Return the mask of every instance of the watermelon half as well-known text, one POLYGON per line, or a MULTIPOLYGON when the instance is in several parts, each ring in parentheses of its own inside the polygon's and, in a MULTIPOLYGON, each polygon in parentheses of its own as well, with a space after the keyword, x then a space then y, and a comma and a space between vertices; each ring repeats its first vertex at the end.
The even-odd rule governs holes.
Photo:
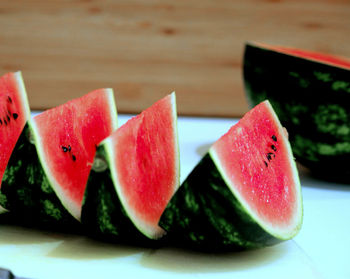
POLYGON ((258 104, 263 100, 268 99, 275 110, 283 126, 288 129, 290 142, 296 159, 315 174, 328 179, 349 182, 350 178, 350 127, 350 60, 345 58, 302 50, 256 43, 250 43, 246 45, 244 57, 244 71, 245 91, 251 106, 258 104))
POLYGON ((150 239, 158 239, 163 236, 164 230, 158 226, 158 221, 168 202, 179 185, 179 154, 177 134, 177 121, 175 93, 172 93, 157 102, 137 116, 131 119, 100 144, 98 148, 93 167, 88 182, 84 199, 82 214, 82 223, 88 227, 90 232, 97 236, 101 236, 105 239, 110 239, 145 243, 150 239))
POLYGON ((117 116, 112 89, 101 89, 92 92, 80 98, 68 102, 55 108, 47 110, 28 121, 16 145, 4 175, 2 191, 6 198, 5 206, 13 213, 30 222, 42 221, 54 225, 60 220, 74 224, 80 219, 83 196, 97 146, 101 141, 112 133, 117 127, 117 116))
MULTIPOLYGON (((17 141, 24 127, 26 122, 30 117, 30 111, 28 103, 27 96, 21 72, 17 72, 13 73, 8 73, 0 78, 0 155, 0 190, 1 188, 1 182, 10 157, 17 141)), ((0 192, 0 203, 5 197, 0 192)), ((0 213, 5 211, 0 205, 0 213)))
POLYGON ((198 249, 210 251, 217 250, 238 250, 268 246, 292 238, 299 231, 302 221, 302 202, 299 178, 286 133, 267 100, 250 111, 211 147, 207 153, 186 179, 171 200, 160 220, 160 226, 164 228, 172 239, 180 244, 198 249))

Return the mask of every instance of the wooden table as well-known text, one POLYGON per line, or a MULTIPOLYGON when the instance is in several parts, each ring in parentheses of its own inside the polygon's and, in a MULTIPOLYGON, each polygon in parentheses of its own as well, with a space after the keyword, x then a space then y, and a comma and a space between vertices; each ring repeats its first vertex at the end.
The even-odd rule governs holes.
POLYGON ((179 113, 189 115, 230 116, 241 116, 248 108, 244 95, 241 68, 245 41, 256 41, 302 48, 350 57, 350 2, 346 0, 319 1, 307 0, 300 1, 288 0, 247 0, 243 1, 181 0, 177 1, 163 0, 144 1, 140 0, 88 0, 72 1, 17 0, 0 2, 0 73, 22 70, 32 109, 44 109, 52 107, 101 87, 110 87, 114 88, 119 112, 128 113, 137 113, 173 90, 177 92, 179 113))

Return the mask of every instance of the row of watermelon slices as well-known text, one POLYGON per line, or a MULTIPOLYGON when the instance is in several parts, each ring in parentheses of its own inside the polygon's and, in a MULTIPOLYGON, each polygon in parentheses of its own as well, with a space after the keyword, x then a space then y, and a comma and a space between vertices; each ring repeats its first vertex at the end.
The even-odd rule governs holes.
POLYGON ((119 128, 117 124, 117 113, 112 89, 101 89, 31 117, 25 89, 20 72, 7 74, 0 79, 0 106, 2 110, 0 122, 0 177, 1 181, 0 204, 16 220, 25 224, 45 226, 52 229, 77 228, 106 239, 142 243, 152 243, 160 239, 174 240, 179 244, 205 250, 235 250, 262 247, 292 238, 300 230, 302 219, 302 204, 299 178, 286 134, 268 101, 263 102, 249 112, 211 147, 208 152, 180 187, 180 170, 176 104, 175 92, 166 96, 119 128))

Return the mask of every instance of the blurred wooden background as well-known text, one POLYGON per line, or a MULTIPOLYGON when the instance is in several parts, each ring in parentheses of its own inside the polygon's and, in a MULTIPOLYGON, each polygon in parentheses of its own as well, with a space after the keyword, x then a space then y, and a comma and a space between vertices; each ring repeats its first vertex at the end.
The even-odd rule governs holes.
POLYGON ((32 110, 52 107, 101 87, 112 87, 115 91, 117 105, 119 113, 137 113, 165 95, 175 90, 177 94, 178 112, 183 115, 240 116, 248 110, 244 94, 241 71, 243 50, 245 41, 256 41, 302 48, 350 57, 350 0, 345 0, 246 0, 242 1, 214 0, 124 0, 118 1, 94 0, 4 1, 0 0, 0 73, 22 70, 32 110))

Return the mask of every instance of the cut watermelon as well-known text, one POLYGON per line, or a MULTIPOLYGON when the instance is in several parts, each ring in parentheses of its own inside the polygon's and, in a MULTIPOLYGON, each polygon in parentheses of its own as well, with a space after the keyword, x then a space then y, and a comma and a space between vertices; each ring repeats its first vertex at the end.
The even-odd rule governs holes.
POLYGON ((170 236, 184 245, 209 251, 216 250, 237 250, 262 247, 270 245, 292 238, 299 231, 302 221, 302 202, 299 178, 286 133, 280 124, 269 102, 265 101, 250 111, 234 126, 214 144, 196 167, 187 178, 171 200, 160 220, 160 226, 167 230, 170 236))
POLYGON ((39 217, 46 222, 61 220, 74 223, 74 218, 80 220, 82 200, 86 184, 96 150, 97 145, 114 130, 117 128, 117 116, 112 89, 100 89, 92 92, 78 99, 73 100, 63 105, 46 111, 36 116, 28 122, 23 131, 11 157, 4 175, 2 190, 7 199, 6 206, 10 211, 19 215, 24 215, 25 219, 38 221, 39 217))
POLYGON ((165 232, 158 225, 159 219, 169 200, 179 185, 179 156, 177 134, 177 123, 175 93, 161 99, 149 108, 130 120, 100 144, 89 179, 84 200, 82 214, 82 222, 95 234, 122 240, 136 240, 159 239, 165 232))
MULTIPOLYGON (((0 78, 0 140, 0 186, 7 165, 12 152, 19 137, 24 127, 26 122, 30 117, 30 112, 26 92, 20 71, 15 73, 8 73, 0 78)), ((0 203, 4 203, 5 196, 0 193, 0 203)), ((0 208, 0 213, 5 211, 1 206, 0 208)))
POLYGON ((283 47, 272 46, 264 44, 250 43, 246 45, 244 59, 244 73, 245 89, 250 105, 253 106, 266 99, 270 101, 284 127, 288 129, 290 142, 296 159, 315 174, 320 175, 324 178, 346 182, 350 182, 350 170, 348 166, 350 162, 350 114, 348 109, 350 101, 350 60, 345 58, 302 50, 283 47))

